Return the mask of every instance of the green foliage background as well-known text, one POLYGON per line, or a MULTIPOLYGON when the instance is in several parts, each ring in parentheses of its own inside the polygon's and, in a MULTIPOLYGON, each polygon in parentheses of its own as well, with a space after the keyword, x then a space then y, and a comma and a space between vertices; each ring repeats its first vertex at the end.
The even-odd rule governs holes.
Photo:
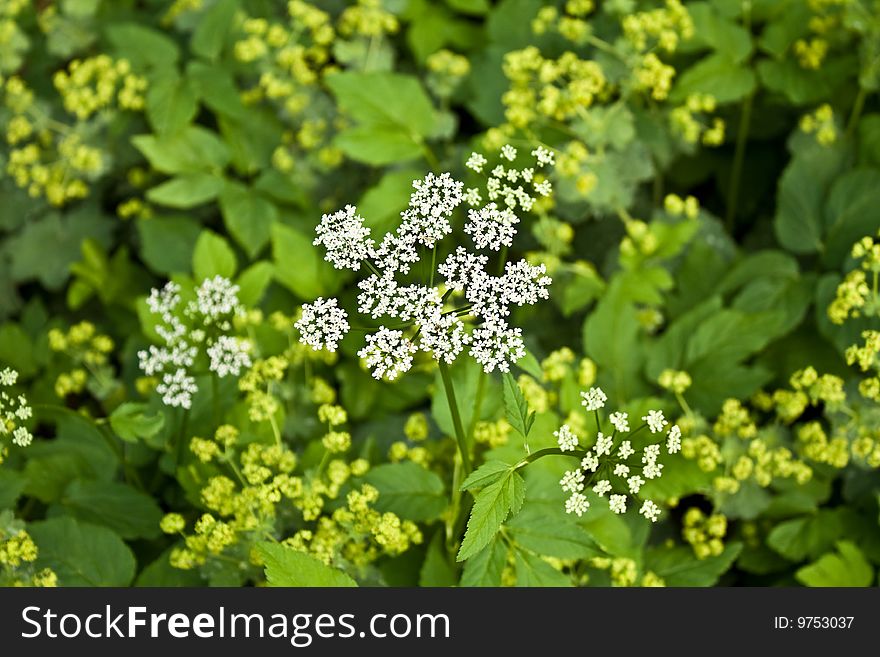
MULTIPOLYGON (((254 582, 299 585, 573 585, 875 585, 880 557, 880 474, 868 458, 828 463, 799 443, 799 426, 815 420, 850 449, 860 438, 880 442, 878 403, 858 396, 859 375, 843 356, 865 328, 878 328, 878 314, 836 325, 826 312, 844 275, 855 267, 851 244, 880 230, 880 8, 875 1, 711 0, 684 3, 694 28, 671 52, 651 46, 675 72, 667 93, 636 80, 646 52, 627 46, 624 17, 664 7, 664 2, 612 0, 584 13, 573 3, 526 0, 399 0, 313 3, 335 28, 328 41, 284 3, 265 0, 47 0, 30 3, 0 0, 0 126, 8 138, 0 147, 0 364, 17 369, 36 414, 33 446, 9 449, 0 480, 0 540, 25 528, 40 550, 34 568, 51 568, 62 585, 241 585, 254 582), (381 554, 364 569, 334 558, 331 569, 305 554, 249 537, 229 559, 186 570, 171 567, 168 554, 182 540, 158 529, 164 512, 179 512, 191 523, 205 510, 198 494, 206 475, 191 453, 176 446, 181 419, 138 385, 137 352, 150 341, 143 297, 170 278, 188 285, 218 274, 235 280, 246 305, 289 315, 318 296, 351 295, 352 279, 326 263, 312 241, 321 214, 354 203, 376 234, 392 228, 415 180, 429 170, 463 176, 470 151, 488 151, 509 141, 524 150, 544 142, 560 152, 556 203, 522 225, 517 251, 546 263, 554 278, 550 301, 518 315, 529 349, 516 391, 462 363, 452 369, 466 425, 507 418, 519 430, 535 409, 529 443, 532 450, 555 446, 552 432, 577 405, 578 366, 549 381, 540 362, 562 346, 595 363, 598 381, 614 405, 640 415, 649 407, 689 417, 694 434, 705 433, 720 447, 720 471, 706 471, 684 457, 671 463, 651 494, 669 505, 661 522, 651 526, 638 515, 615 516, 597 504, 581 519, 563 514, 559 463, 549 458, 481 486, 474 512, 488 527, 465 538, 455 515, 470 498, 454 482, 452 424, 442 387, 431 366, 416 368, 400 385, 372 382, 347 342, 337 363, 307 362, 285 382, 282 434, 307 470, 320 462, 322 428, 305 391, 312 367, 336 389, 354 441, 346 459, 367 458, 373 467, 364 479, 380 490, 376 509, 418 523, 423 540, 400 555, 381 554), (743 449, 710 429, 730 397, 748 404, 758 392, 788 389, 791 375, 807 367, 842 378, 850 402, 843 413, 816 399, 791 419, 758 404, 750 407, 761 436, 808 462, 814 474, 803 486, 783 477, 763 486, 747 479, 733 494, 717 490, 712 479, 728 475, 743 449), (517 119, 508 53, 531 47, 549 62, 569 51, 603 68, 607 90, 565 116, 517 119), (89 374, 87 386, 58 400, 55 383, 76 364, 49 348, 49 333, 87 320, 117 345, 108 362, 89 374), (84 99, 59 91, 56 73, 101 55, 129 63, 95 111, 79 115, 84 99), (723 546, 708 557, 682 536, 687 508, 726 516, 723 546), (393 442, 407 441, 404 425, 414 411, 429 415, 428 461, 388 459, 393 442), (695 93, 714 97, 712 111, 696 111, 699 137, 686 139, 674 115, 695 93), (305 59, 286 68, 275 57, 271 25, 284 27, 279 45, 302 44, 305 59), (657 383, 664 369, 687 371, 693 381, 681 400, 657 383), (819 67, 805 66, 798 42, 826 42, 819 67), (695 196, 700 211, 686 221, 664 198, 695 196), (718 117, 727 127, 721 139, 702 138, 718 117), (35 160, 20 164, 25 144, 35 145, 35 160), (824 32, 816 32, 815 17, 833 17, 824 32), (25 100, 12 81, 22 81, 34 96, 25 100), (127 83, 141 100, 122 101, 127 83)), ((252 422, 234 384, 200 393, 187 426, 188 437, 212 435, 216 408, 251 441, 267 440, 268 430, 252 422)), ((479 446, 478 463, 515 463, 525 455, 521 434, 513 430, 506 445, 479 446)), ((257 326, 257 341, 267 353, 282 353, 290 335, 257 326)), ((281 541, 304 524, 296 512, 268 532, 281 541)), ((20 580, 24 571, 6 569, 3 584, 20 580)), ((106 65, 89 84, 110 79, 106 65)))

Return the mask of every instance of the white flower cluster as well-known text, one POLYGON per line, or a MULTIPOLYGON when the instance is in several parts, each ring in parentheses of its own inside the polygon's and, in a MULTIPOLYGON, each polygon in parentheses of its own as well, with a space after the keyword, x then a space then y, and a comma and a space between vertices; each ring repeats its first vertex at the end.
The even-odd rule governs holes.
MULTIPOLYGON (((486 184, 486 191, 489 202, 500 200, 511 210, 518 207, 527 212, 531 210, 538 196, 549 196, 552 192, 552 186, 549 180, 535 173, 535 167, 518 168, 499 164, 490 171, 490 176, 486 184)), ((554 164, 553 152, 543 147, 539 147, 531 152, 538 168, 554 164)), ((478 173, 482 173, 488 161, 483 155, 475 152, 471 154, 466 163, 467 167, 478 173)), ((463 196, 470 206, 478 206, 483 200, 479 188, 469 188, 463 196)), ((508 144, 501 148, 501 157, 508 162, 514 162, 518 154, 517 149, 508 144)))
MULTIPOLYGON (((521 188, 501 192, 514 195, 504 208, 493 202, 467 213, 463 230, 472 238, 476 252, 460 246, 438 261, 439 286, 434 283, 434 272, 417 283, 413 266, 432 248, 431 260, 435 263, 442 238, 452 233, 452 215, 466 199, 462 184, 447 174, 429 174, 424 179, 414 181, 408 208, 401 213, 400 227, 374 242, 354 206, 322 217, 314 244, 326 247, 326 259, 336 267, 360 271, 362 267, 371 272, 358 282, 357 311, 383 324, 374 333, 366 336, 366 345, 358 352, 375 378, 393 380, 410 369, 417 351, 429 352, 435 360, 450 364, 465 350, 487 371, 509 371, 510 365, 525 355, 521 329, 508 325, 511 306, 535 305, 540 299, 547 299, 551 281, 543 265, 531 265, 527 261, 505 262, 500 276, 488 273, 489 257, 478 251, 496 251, 512 246, 519 218, 514 212, 517 205, 525 209, 535 201, 521 188)), ((314 348, 334 351, 350 328, 348 315, 334 299, 321 298, 302 307, 302 317, 296 324, 302 342, 314 348)), ((532 181, 535 173, 508 169, 507 181, 532 181)), ((478 172, 488 163, 484 156, 474 152, 466 165, 478 172)), ((506 147, 501 156, 512 161, 516 156, 516 149, 506 147)))
MULTIPOLYGON (((33 440, 33 436, 27 428, 20 423, 32 418, 32 409, 24 395, 11 394, 5 390, 0 390, 0 436, 11 435, 13 444, 23 448, 29 446, 33 440)), ((7 367, 0 372, 0 388, 10 388, 16 384, 18 379, 18 372, 7 367)))
POLYGON ((203 281, 195 291, 195 299, 182 305, 181 286, 170 281, 161 289, 153 289, 147 300, 149 311, 160 319, 155 329, 164 344, 159 346, 151 345, 138 353, 140 369, 148 376, 161 375, 161 381, 156 388, 166 406, 191 408, 192 396, 199 390, 192 369, 202 353, 207 363, 207 369, 219 377, 236 376, 251 366, 250 342, 233 335, 233 319, 245 312, 238 299, 239 287, 220 275, 203 281))
MULTIPOLYGON (((570 495, 565 504, 566 512, 582 516, 591 505, 583 491, 589 486, 597 497, 609 496, 609 507, 613 513, 622 514, 626 512, 628 497, 636 498, 646 481, 661 477, 664 465, 659 462, 661 448, 659 443, 648 444, 640 451, 633 447, 633 436, 647 427, 651 434, 661 434, 668 425, 662 411, 652 410, 641 419, 645 422, 631 433, 627 412, 609 413, 608 420, 614 430, 611 435, 604 434, 599 425, 595 442, 590 448, 579 452, 579 440, 566 423, 554 433, 561 452, 572 452, 581 458, 580 468, 566 472, 560 482, 562 489, 570 495)), ((583 406, 589 411, 597 412, 604 407, 607 397, 601 389, 595 387, 581 394, 583 406)), ((674 424, 666 433, 666 448, 668 453, 673 454, 681 450, 681 430, 674 424)), ((659 507, 651 500, 644 500, 638 513, 655 523, 661 513, 659 507)))

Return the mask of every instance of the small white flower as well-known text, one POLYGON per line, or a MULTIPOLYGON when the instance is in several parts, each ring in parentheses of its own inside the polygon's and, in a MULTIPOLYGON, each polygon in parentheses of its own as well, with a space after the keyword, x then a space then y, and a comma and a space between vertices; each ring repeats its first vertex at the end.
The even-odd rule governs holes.
POLYGON ((578 515, 578 517, 582 516, 589 508, 590 504, 586 497, 582 493, 576 492, 571 495, 571 497, 565 502, 565 511, 569 514, 574 513, 578 515))
POLYGON ((563 424, 554 434, 560 449, 564 452, 573 451, 578 447, 578 437, 573 432, 568 424, 563 424))
POLYGON ((514 304, 519 306, 536 304, 539 299, 545 299, 549 298, 548 286, 552 283, 552 279, 546 275, 546 268, 544 264, 535 266, 531 265, 525 260, 521 260, 514 263, 509 261, 505 266, 505 274, 500 278, 501 288, 501 299, 504 304, 514 304))
POLYGON ((456 250, 448 255, 444 262, 439 265, 438 271, 450 288, 460 291, 473 285, 481 276, 486 277, 485 268, 489 259, 483 255, 468 252, 464 247, 458 246, 456 250))
POLYGON ((485 372, 490 373, 496 369, 502 372, 508 372, 511 364, 516 362, 525 355, 525 348, 522 338, 522 330, 518 328, 512 328, 502 321, 497 322, 488 322, 473 331, 470 352, 471 356, 482 365, 485 372))
POLYGON ((5 386, 10 386, 15 385, 18 379, 18 372, 8 367, 1 371, 0 372, 0 385, 5 386))
POLYGON ((358 356, 364 360, 367 366, 372 369, 372 376, 377 379, 395 380, 399 375, 408 371, 411 367, 416 347, 410 340, 406 339, 401 331, 386 328, 382 325, 374 334, 366 336, 366 345, 358 352, 358 356))
POLYGON ((471 169, 477 173, 481 173, 484 166, 487 162, 486 158, 480 153, 473 151, 466 162, 465 166, 471 169))
POLYGON ((597 436, 597 440, 594 448, 597 456, 607 455, 611 453, 613 442, 611 436, 606 436, 600 431, 597 436))
POLYGON ((230 375, 238 376, 242 368, 250 368, 252 363, 249 354, 251 346, 248 341, 225 335, 220 337, 206 350, 210 359, 209 370, 216 373, 221 378, 230 375))
POLYGON ((599 466, 599 462, 598 458, 592 451, 588 451, 582 459, 581 463, 581 467, 585 470, 593 472, 597 470, 599 466))
POLYGON ((673 425, 667 435, 667 451, 671 454, 675 454, 681 450, 681 430, 677 425, 673 425))
POLYGON ((609 480, 603 479, 599 480, 593 488, 593 492, 602 497, 607 493, 611 491, 612 487, 609 480))
POLYGON ((659 478, 662 474, 662 469, 664 466, 655 462, 652 462, 645 465, 643 472, 644 476, 648 479, 652 479, 659 478))
POLYGON ((479 249, 489 249, 499 251, 502 246, 512 246, 519 218, 508 208, 499 209, 494 202, 491 202, 480 210, 469 209, 468 214, 468 220, 465 224, 464 231, 472 237, 475 246, 479 249))
POLYGON ((478 188, 468 188, 465 193, 463 197, 464 202, 470 206, 475 207, 482 203, 482 196, 478 188))
POLYGON ((620 477, 625 478, 629 475, 630 469, 626 464, 618 463, 613 470, 613 474, 620 477))
POLYGON ((616 430, 621 433, 629 431, 628 414, 624 412, 616 412, 609 415, 609 420, 616 430))
POLYGON ((19 447, 28 447, 32 442, 33 436, 25 427, 21 426, 15 429, 12 434, 13 435, 12 442, 19 447))
POLYGON ((657 444, 653 444, 645 447, 644 452, 642 458, 642 462, 646 464, 655 462, 659 456, 660 446, 657 444))
POLYGON ((639 512, 641 514, 647 519, 656 522, 660 514, 660 509, 652 500, 645 500, 639 512))
POLYGON ((156 389, 159 394, 162 395, 163 403, 169 406, 187 409, 191 408, 192 400, 192 395, 196 393, 198 389, 194 378, 188 374, 185 369, 180 368, 171 373, 165 373, 161 382, 156 389))
POLYGON ((228 279, 219 275, 204 280, 196 291, 197 298, 195 304, 188 307, 189 314, 200 313, 208 323, 233 315, 239 314, 243 311, 238 299, 239 286, 234 284, 228 279))
POLYGON ((336 351, 339 342, 350 329, 345 310, 338 307, 338 301, 334 298, 324 299, 320 296, 314 303, 302 305, 302 317, 293 325, 300 333, 300 341, 310 346, 315 350, 326 349, 332 352, 336 351))
POLYGON ((635 451, 632 447, 630 440, 624 440, 621 444, 618 450, 618 454, 622 459, 626 459, 633 455, 635 451))
POLYGON ((634 475, 628 479, 627 482, 629 490, 632 495, 636 495, 644 484, 645 482, 639 475, 634 475))
POLYGON ((467 332, 463 323, 451 315, 443 315, 421 324, 421 331, 419 335, 419 345, 422 350, 430 352, 435 360, 451 364, 470 342, 470 336, 467 332))
POLYGON ((642 417, 641 419, 646 422, 652 434, 661 432, 668 423, 665 419, 662 411, 653 410, 649 410, 647 415, 642 417))
POLYGON ((517 149, 512 146, 508 144, 501 147, 501 155, 509 161, 513 161, 516 157, 517 153, 517 149))
POLYGON ((559 482, 564 492, 565 491, 575 493, 583 490, 585 477, 582 470, 577 470, 567 471, 559 482))
POLYGON ((614 494, 609 497, 609 509, 616 514, 622 514, 626 512, 626 503, 627 499, 625 495, 619 494, 614 494))
POLYGON ((581 392, 582 401, 581 402, 587 411, 595 411, 604 407, 607 397, 600 387, 592 387, 588 392, 581 392))
POLYGON ((534 185, 535 191, 541 195, 546 197, 551 195, 552 191, 552 185, 549 180, 545 180, 541 182, 534 185))
POLYGON ((323 245, 326 250, 325 259, 338 269, 350 269, 356 271, 360 269, 362 261, 368 258, 372 250, 374 242, 369 238, 370 229, 364 225, 364 219, 356 213, 356 208, 350 204, 343 209, 330 214, 324 214, 316 230, 317 236, 313 242, 316 246, 323 245))
POLYGON ((553 151, 550 150, 542 146, 539 146, 531 152, 531 155, 535 157, 539 166, 552 165, 555 163, 553 151))

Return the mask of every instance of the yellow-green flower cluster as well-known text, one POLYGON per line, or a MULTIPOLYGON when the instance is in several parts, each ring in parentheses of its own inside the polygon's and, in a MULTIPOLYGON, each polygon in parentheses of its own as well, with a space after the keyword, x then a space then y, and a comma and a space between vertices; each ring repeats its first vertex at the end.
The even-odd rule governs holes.
POLYGON ((470 72, 470 63, 467 58, 447 49, 441 49, 428 56, 426 63, 428 74, 426 82, 429 88, 440 98, 448 98, 454 93, 464 79, 470 72))
POLYGON ((805 115, 801 118, 799 126, 802 131, 808 134, 814 134, 818 143, 824 146, 830 146, 837 140, 838 132, 832 107, 826 103, 817 108, 814 112, 805 115))
MULTIPOLYGON (((47 568, 35 571, 33 564, 38 558, 38 547, 28 533, 23 529, 0 527, 0 585, 4 586, 25 587, 56 587, 58 580, 57 576, 52 570, 47 568)), ((17 521, 11 525, 19 525, 17 521)))
POLYGON ((636 51, 644 53, 657 48, 668 53, 674 52, 682 40, 688 40, 694 36, 694 23, 686 8, 680 0, 666 0, 664 7, 629 14, 623 18, 622 24, 624 36, 636 51))
POLYGON ((491 448, 499 447, 507 444, 512 427, 505 419, 501 419, 494 421, 480 421, 475 425, 474 434, 474 439, 476 443, 486 445, 491 448))
POLYGON ((556 6, 543 6, 531 23, 532 30, 537 36, 550 32, 556 32, 569 41, 578 45, 585 43, 592 32, 590 24, 586 18, 595 8, 594 0, 568 0, 564 6, 564 12, 560 13, 556 6))
POLYGON ((723 540, 727 532, 727 519, 723 514, 713 513, 708 516, 696 507, 692 507, 685 513, 683 522, 682 537, 692 548, 696 557, 702 559, 720 555, 724 549, 724 544, 723 540))
POLYGON ((674 108, 670 111, 669 120, 671 128, 688 144, 694 144, 701 143, 706 146, 720 146, 724 142, 726 127, 725 121, 718 117, 711 117, 711 123, 708 118, 715 112, 717 105, 715 98, 708 94, 695 93, 688 96, 684 104, 674 108))
POLYGON ((22 55, 28 50, 29 40, 19 25, 17 18, 30 3, 26 0, 0 0, 0 49, 3 53, 3 57, 0 61, 0 73, 14 71, 19 67, 22 61, 22 55))
POLYGON ((239 389, 246 393, 246 402, 250 419, 255 422, 273 421, 281 407, 280 401, 274 393, 275 386, 282 381, 290 364, 287 358, 283 356, 271 356, 266 358, 254 361, 253 366, 239 379, 239 389))
POLYGON ((536 47, 530 46, 524 49, 505 54, 503 69, 510 82, 510 88, 502 97, 508 122, 515 128, 524 128, 540 118, 563 122, 575 117, 593 104, 607 90, 607 82, 601 66, 595 61, 581 59, 573 52, 565 52, 557 59, 545 58, 536 47))
POLYGON ((98 382, 103 384, 115 374, 109 364, 109 356, 115 346, 113 340, 107 335, 99 333, 93 323, 84 320, 70 327, 67 332, 57 328, 51 329, 48 334, 49 347, 53 352, 62 354, 71 360, 73 368, 57 376, 55 384, 55 392, 61 398, 80 393, 85 389, 91 376, 98 382))
POLYGON ((115 61, 107 55, 99 55, 93 58, 72 61, 66 71, 58 71, 53 78, 53 83, 60 95, 65 109, 83 122, 98 112, 111 108, 116 105, 123 109, 138 111, 144 108, 144 95, 147 85, 146 78, 132 73, 130 63, 123 59, 115 61))
POLYGON ((662 371, 657 381, 661 387, 678 395, 683 394, 692 384, 692 377, 686 372, 667 369, 662 371))
POLYGON ((400 26, 397 17, 383 7, 382 0, 358 0, 355 4, 348 6, 340 15, 338 25, 339 33, 348 36, 361 36, 369 38, 375 38, 397 33, 400 26))

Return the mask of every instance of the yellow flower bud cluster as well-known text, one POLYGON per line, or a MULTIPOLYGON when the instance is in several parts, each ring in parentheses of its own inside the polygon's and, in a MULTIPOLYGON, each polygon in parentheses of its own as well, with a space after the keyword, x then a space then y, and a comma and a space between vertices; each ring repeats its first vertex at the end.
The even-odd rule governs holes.
POLYGON ((283 356, 271 356, 267 358, 254 361, 253 366, 239 379, 239 388, 242 392, 246 392, 246 402, 250 419, 255 422, 271 421, 282 406, 273 392, 273 386, 283 380, 290 362, 283 356))
POLYGON ((186 14, 200 11, 204 6, 204 0, 174 0, 173 4, 168 8, 163 16, 161 21, 163 25, 169 25, 174 22, 177 18, 186 14))
POLYGON ((708 516, 696 507, 692 507, 684 514, 684 524, 682 530, 682 537, 692 548, 696 557, 702 559, 720 555, 724 549, 724 544, 723 540, 727 531, 727 519, 723 514, 715 513, 708 516))
POLYGON ((746 440, 757 436, 757 426, 752 420, 748 410, 739 400, 730 398, 723 403, 721 413, 716 420, 713 426, 713 430, 716 435, 723 437, 734 435, 746 440))
POLYGON ((584 18, 595 9, 594 0, 569 0, 564 7, 564 13, 560 13, 555 6, 543 6, 538 12, 531 25, 534 34, 539 35, 555 32, 567 40, 577 45, 581 45, 586 42, 592 31, 591 24, 584 18))
POLYGON ((670 369, 663 370, 658 379, 659 385, 664 389, 679 395, 684 393, 692 384, 692 378, 686 371, 678 371, 670 369))
MULTIPOLYGON (((638 578, 638 567, 636 563, 633 559, 621 557, 595 557, 589 560, 589 565, 596 569, 608 571, 611 581, 612 586, 619 587, 631 587, 637 584, 638 578)), ((649 582, 655 582, 657 581, 650 577, 649 582)))
POLYGON ((810 70, 816 70, 820 69, 829 49, 828 41, 822 38, 814 38, 810 39, 799 39, 794 43, 793 50, 799 64, 802 68, 810 70))
POLYGON ((706 146, 721 146, 725 140, 726 125, 720 117, 712 117, 711 124, 709 121, 710 115, 715 112, 717 104, 713 96, 706 94, 695 93, 688 96, 684 104, 671 110, 669 116, 670 127, 687 143, 694 144, 701 143, 706 146))
POLYGON ((624 36, 636 51, 643 53, 658 48, 668 53, 674 52, 682 40, 688 40, 694 36, 694 22, 681 0, 666 0, 664 7, 630 14, 624 17, 622 24, 624 36))
POLYGON ((507 120, 514 128, 525 128, 541 117, 563 122, 571 119, 593 104, 596 99, 602 97, 607 88, 607 82, 601 66, 595 61, 581 59, 574 53, 569 51, 562 54, 558 59, 544 58, 536 47, 530 46, 524 49, 507 53, 504 59, 503 69, 510 82, 510 88, 502 97, 507 120))
POLYGON ((388 453, 388 458, 391 463, 398 463, 404 461, 411 461, 425 467, 429 467, 431 460, 430 452, 424 447, 420 446, 410 446, 406 441, 396 441, 390 445, 388 453))
POLYGON ((866 236, 854 244, 850 254, 858 263, 858 267, 847 275, 837 289, 835 298, 828 308, 828 316, 833 323, 842 324, 850 317, 880 317, 880 239, 866 236))
POLYGON ((838 135, 838 131, 832 107, 827 103, 822 105, 813 112, 802 117, 799 124, 800 129, 805 133, 810 134, 815 134, 817 142, 824 146, 829 146, 836 142, 838 135))
POLYGON ((517 379, 517 383, 529 408, 538 413, 542 413, 547 411, 555 401, 555 394, 546 390, 532 377, 526 374, 522 374, 517 379))
POLYGON ((797 435, 801 445, 801 451, 808 458, 816 462, 826 464, 838 468, 843 468, 848 465, 850 458, 850 448, 848 440, 842 436, 829 438, 819 421, 813 421, 798 427, 797 435))
POLYGON ((687 437, 682 440, 682 448, 681 452, 684 457, 691 460, 696 460, 700 469, 706 472, 711 472, 715 470, 722 461, 721 451, 717 443, 705 434, 701 434, 694 437, 687 437))
MULTIPOLYGON (((34 571, 33 564, 38 556, 38 547, 19 521, 13 521, 8 523, 3 522, 7 527, 0 527, 0 586, 29 587, 56 587, 58 580, 57 575, 50 569, 46 568, 38 571, 34 571)), ((4 521, 9 519, 3 516, 4 521)))
POLYGON ((400 26, 397 17, 385 9, 382 4, 382 0, 357 0, 356 4, 348 6, 340 16, 338 26, 339 32, 346 36, 361 36, 371 38, 381 37, 387 34, 394 34, 398 31, 400 26))
POLYGON ((70 327, 67 332, 57 328, 51 329, 48 334, 49 350, 63 355, 72 362, 73 367, 56 378, 55 391, 58 397, 62 398, 83 392, 89 382, 90 373, 98 382, 103 384, 114 376, 114 372, 109 363, 109 355, 115 347, 113 340, 107 335, 99 333, 93 323, 84 321, 70 327))
POLYGON ((560 382, 571 372, 572 366, 576 359, 574 352, 569 347, 564 347, 550 353, 541 363, 543 378, 544 381, 553 382, 560 382))
POLYGON ((429 431, 429 426, 427 418, 425 414, 421 412, 417 412, 412 414, 408 417, 404 426, 404 433, 407 439, 414 442, 424 441, 428 437, 429 431))
POLYGON ((505 419, 500 419, 496 421, 480 421, 476 424, 474 432, 474 440, 479 444, 486 445, 491 448, 499 447, 507 444, 512 427, 505 419))
POLYGON ((58 71, 53 78, 53 84, 61 96, 65 109, 82 121, 87 120, 99 111, 112 108, 115 102, 121 109, 134 110, 142 110, 144 106, 144 95, 147 85, 146 78, 132 73, 130 63, 123 59, 115 61, 106 54, 83 60, 73 60, 65 71, 58 71))
POLYGON ((634 89, 649 92, 651 97, 657 101, 667 100, 675 74, 675 68, 662 62, 655 53, 651 52, 644 56, 633 72, 634 80, 634 89))

